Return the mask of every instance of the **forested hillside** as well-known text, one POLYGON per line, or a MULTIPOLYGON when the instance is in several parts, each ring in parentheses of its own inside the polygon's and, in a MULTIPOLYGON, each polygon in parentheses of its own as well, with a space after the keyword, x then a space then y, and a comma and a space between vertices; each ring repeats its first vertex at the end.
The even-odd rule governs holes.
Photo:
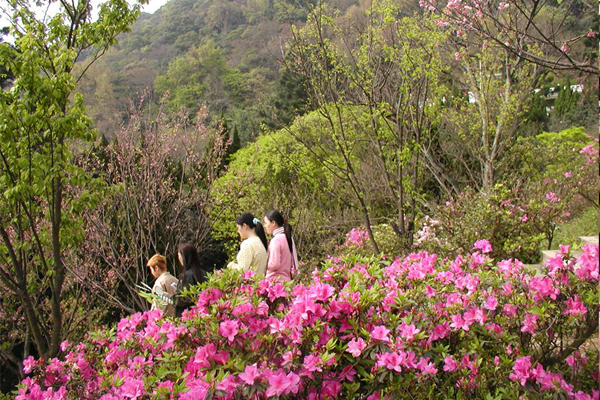
MULTIPOLYGON (((260 123, 272 123, 272 108, 282 108, 280 118, 297 100, 289 97, 300 95, 287 89, 285 79, 281 81, 281 61, 291 24, 302 23, 314 1, 276 0, 172 0, 152 15, 142 14, 131 28, 131 32, 120 36, 117 44, 94 65, 81 83, 80 91, 85 94, 89 113, 102 133, 111 138, 116 123, 128 114, 130 100, 135 100, 137 94, 147 90, 151 91, 153 100, 158 101, 165 93, 169 93, 167 103, 174 112, 183 109, 193 117, 201 104, 206 104, 213 119, 224 116, 232 130, 236 127, 244 142, 257 134, 260 123)), ((336 0, 334 5, 343 11, 358 4, 358 0, 336 0)))

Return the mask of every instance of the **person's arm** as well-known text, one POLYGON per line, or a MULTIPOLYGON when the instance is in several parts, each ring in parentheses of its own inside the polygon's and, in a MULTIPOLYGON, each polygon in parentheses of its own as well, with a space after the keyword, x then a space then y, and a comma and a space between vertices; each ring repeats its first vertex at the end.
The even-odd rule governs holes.
POLYGON ((267 268, 267 275, 270 271, 272 273, 276 272, 280 269, 281 261, 281 244, 279 240, 271 240, 269 248, 269 254, 267 268))
POLYGON ((252 261, 252 250, 247 241, 241 242, 240 250, 237 255, 237 263, 233 263, 233 262, 228 265, 228 268, 241 270, 243 271, 248 270, 251 265, 252 261))

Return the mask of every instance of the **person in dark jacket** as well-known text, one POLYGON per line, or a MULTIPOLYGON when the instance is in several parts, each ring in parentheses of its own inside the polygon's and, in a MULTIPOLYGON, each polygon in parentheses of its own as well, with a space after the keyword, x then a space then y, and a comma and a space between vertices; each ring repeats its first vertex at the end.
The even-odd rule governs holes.
POLYGON ((201 265, 197 250, 192 244, 186 243, 179 246, 178 251, 178 257, 180 262, 183 267, 183 271, 180 276, 175 305, 175 317, 181 317, 183 311, 192 306, 195 302, 187 297, 178 295, 181 291, 195 285, 205 282, 207 279, 207 274, 201 265))

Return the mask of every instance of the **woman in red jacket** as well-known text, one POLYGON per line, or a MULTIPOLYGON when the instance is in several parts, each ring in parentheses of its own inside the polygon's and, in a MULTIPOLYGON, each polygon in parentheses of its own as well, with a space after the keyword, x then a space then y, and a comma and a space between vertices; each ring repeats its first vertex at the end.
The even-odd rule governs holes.
POLYGON ((264 226, 266 231, 273 236, 269 244, 269 257, 267 265, 266 278, 271 280, 286 281, 291 280, 292 274, 296 272, 298 267, 297 253, 292 236, 292 228, 284 219, 280 212, 276 210, 271 210, 264 215, 264 226))

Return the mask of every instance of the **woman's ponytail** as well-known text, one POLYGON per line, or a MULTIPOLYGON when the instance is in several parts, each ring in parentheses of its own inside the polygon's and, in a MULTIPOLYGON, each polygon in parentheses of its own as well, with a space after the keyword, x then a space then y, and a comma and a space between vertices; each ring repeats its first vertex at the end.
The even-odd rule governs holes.
POLYGON ((268 244, 265 232, 263 227, 261 223, 260 225, 260 221, 256 224, 255 225, 255 230, 257 235, 260 239, 264 246, 267 251, 268 251, 268 244))

